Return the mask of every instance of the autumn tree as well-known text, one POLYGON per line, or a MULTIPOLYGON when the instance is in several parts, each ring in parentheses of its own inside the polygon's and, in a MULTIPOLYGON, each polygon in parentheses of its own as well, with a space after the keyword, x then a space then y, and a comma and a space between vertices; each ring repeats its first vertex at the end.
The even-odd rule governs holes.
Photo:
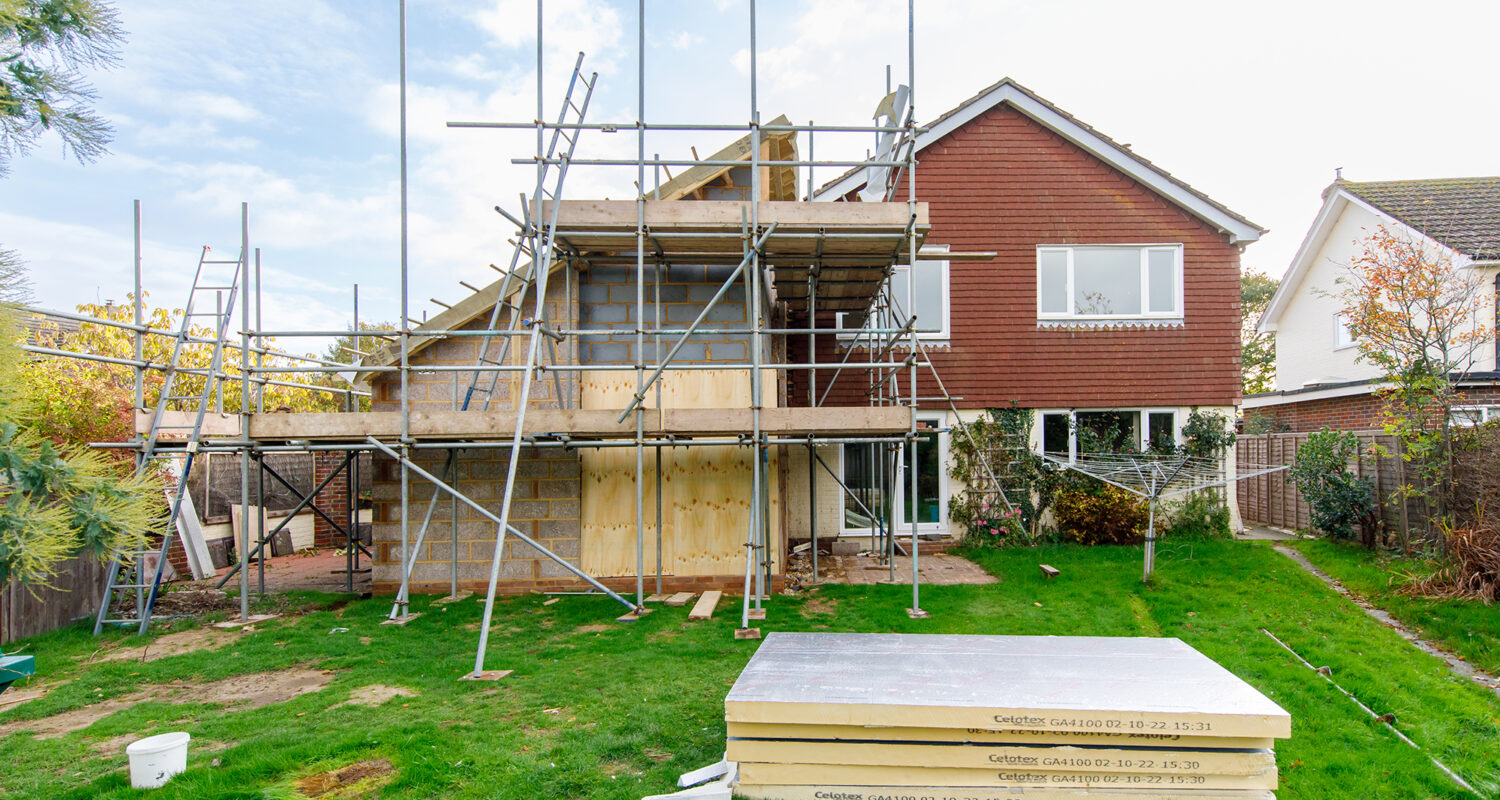
POLYGON ((1280 282, 1263 273, 1250 271, 1241 274, 1242 327, 1241 333, 1242 381, 1242 390, 1245 395, 1269 391, 1273 388, 1275 379, 1275 335, 1269 332, 1264 333, 1257 331, 1260 321, 1280 282))
MULTIPOLYGON (((132 436, 133 370, 129 367, 80 359, 60 358, 34 361, 24 373, 28 391, 37 400, 37 427, 49 438, 60 443, 86 443, 92 441, 122 441, 132 436)), ((341 411, 336 394, 315 387, 316 373, 278 372, 252 372, 250 404, 267 410, 314 411, 341 411)), ((134 360, 134 333, 123 328, 85 322, 65 334, 55 326, 44 326, 37 335, 43 345, 62 350, 125 360, 134 360)), ((211 385, 210 403, 227 413, 240 413, 242 389, 239 343, 227 344, 221 369, 224 378, 211 385)), ((173 387, 174 395, 201 396, 213 353, 213 345, 203 340, 186 345, 178 365, 201 373, 179 372, 173 387)), ((151 333, 142 339, 144 361, 163 366, 172 360, 173 337, 151 333)), ((128 324, 133 318, 132 303, 116 305, 87 304, 76 307, 81 315, 128 324)), ((173 332, 181 327, 182 309, 145 308, 143 316, 147 327, 173 332)), ((273 353, 251 354, 252 366, 274 370, 303 366, 306 362, 273 353)), ((154 407, 166 378, 162 370, 145 370, 143 406, 154 407)), ((192 326, 192 338, 212 341, 215 332, 207 327, 192 326)), ((263 339, 258 346, 277 351, 275 339, 263 339)))
POLYGON ((1361 251, 1339 277, 1336 294, 1361 360, 1382 370, 1387 431, 1399 437, 1405 447, 1401 457, 1411 464, 1407 484, 1396 491, 1402 501, 1416 495, 1427 505, 1429 522, 1435 526, 1447 515, 1452 469, 1452 409, 1461 396, 1458 383, 1473 367, 1486 343, 1493 339, 1494 315, 1486 313, 1481 272, 1455 259, 1451 252, 1432 242, 1382 226, 1365 238, 1361 251))

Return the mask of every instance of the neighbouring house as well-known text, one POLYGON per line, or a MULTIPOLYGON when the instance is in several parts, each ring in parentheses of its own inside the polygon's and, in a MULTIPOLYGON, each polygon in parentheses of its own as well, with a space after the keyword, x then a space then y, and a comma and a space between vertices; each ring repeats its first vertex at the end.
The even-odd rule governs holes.
MULTIPOLYGON (((1036 410, 1034 446, 1061 453, 1077 452, 1076 429, 1108 427, 1138 446, 1179 432, 1194 407, 1231 416, 1239 399, 1240 255, 1264 230, 1011 80, 1002 80, 931 123, 917 137, 917 203, 909 207, 903 174, 888 201, 855 201, 871 173, 860 167, 823 186, 811 202, 800 202, 796 168, 761 167, 762 225, 774 217, 787 240, 768 239, 765 316, 772 327, 818 332, 762 336, 762 423, 781 443, 765 449, 768 567, 776 587, 790 543, 811 535, 869 537, 871 524, 855 497, 878 505, 878 445, 836 440, 902 436, 910 426, 907 373, 886 390, 889 370, 862 368, 860 362, 906 359, 909 344, 872 354, 862 333, 874 290, 889 270, 895 296, 914 285, 916 326, 945 386, 924 369, 918 379, 917 492, 889 491, 903 537, 914 519, 925 536, 958 535, 946 513, 956 487, 946 465, 950 425, 990 408, 1020 406, 1036 410), (849 368, 808 373, 776 366, 810 362, 849 368), (910 231, 923 241, 917 260, 900 255, 910 231)), ((556 369, 540 372, 528 405, 527 434, 536 433, 520 460, 511 522, 575 566, 613 586, 633 585, 639 562, 648 576, 661 569, 670 588, 738 587, 744 579, 753 448, 647 448, 638 488, 635 448, 560 447, 585 438, 633 435, 635 422, 614 422, 635 392, 637 347, 654 358, 674 337, 636 333, 660 302, 662 326, 684 326, 706 307, 732 270, 717 248, 742 248, 738 221, 753 184, 749 159, 751 138, 742 138, 653 191, 643 209, 656 246, 671 252, 673 231, 701 236, 702 260, 646 258, 644 287, 636 282, 636 202, 564 201, 561 227, 572 257, 555 262, 546 298, 548 324, 580 333, 545 342, 556 369), (645 498, 643 554, 637 552, 637 491, 645 498)), ((514 377, 476 395, 468 390, 481 339, 470 336, 423 336, 424 331, 488 328, 494 307, 531 309, 535 297, 503 295, 499 280, 416 328, 409 351, 412 458, 487 508, 498 508, 510 460, 493 439, 517 400, 514 377), (476 445, 422 449, 423 442, 472 438, 476 445)), ((712 332, 690 338, 647 401, 647 435, 741 438, 750 431, 750 291, 743 281, 732 285, 705 322, 712 332)), ((413 591, 447 591, 451 579, 474 589, 489 580, 495 524, 448 499, 429 506, 432 486, 413 478, 407 514, 410 536, 432 515, 431 532, 413 555, 413 591)), ((397 462, 377 454, 373 467, 374 587, 390 591, 401 581, 401 487, 397 462)), ((568 569, 512 538, 500 558, 500 592, 579 588, 568 569)), ((374 419, 401 406, 394 349, 368 360, 373 416, 330 424, 351 438, 394 423, 374 419)), ((796 160, 794 133, 763 133, 760 159, 796 160)), ((488 360, 521 363, 520 347, 503 354, 497 340, 483 353, 488 360)), ((252 438, 275 439, 276 414, 252 438)))
MULTIPOLYGON (((1366 182, 1337 180, 1323 191, 1323 205, 1262 317, 1259 330, 1275 333, 1277 390, 1245 397, 1242 406, 1247 426, 1256 430, 1303 432, 1323 429, 1362 430, 1379 428, 1383 425, 1382 374, 1376 366, 1360 360, 1358 347, 1343 319, 1336 281, 1362 249, 1364 240, 1381 226, 1420 242, 1448 256, 1456 268, 1483 270, 1483 308, 1497 310, 1495 289, 1500 265, 1500 177, 1366 182)), ((1495 344, 1479 350, 1471 365, 1453 377, 1462 387, 1464 398, 1454 417, 1463 425, 1500 418, 1500 383, 1495 344)), ((1474 325, 1493 333, 1496 317, 1487 314, 1474 325)))

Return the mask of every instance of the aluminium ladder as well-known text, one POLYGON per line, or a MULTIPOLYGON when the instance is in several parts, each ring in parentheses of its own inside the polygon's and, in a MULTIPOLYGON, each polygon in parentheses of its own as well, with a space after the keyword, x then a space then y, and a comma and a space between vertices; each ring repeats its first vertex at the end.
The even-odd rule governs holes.
POLYGON ((159 549, 144 548, 122 554, 109 565, 105 589, 93 631, 98 636, 104 625, 136 625, 139 633, 145 634, 164 574, 169 550, 182 509, 192 465, 199 448, 205 417, 217 391, 222 391, 223 354, 241 278, 245 268, 245 253, 235 260, 209 259, 210 248, 204 245, 194 274, 192 285, 151 421, 138 454, 137 473, 151 469, 154 458, 170 457, 160 449, 164 439, 184 441, 185 460, 174 487, 169 490, 170 508, 159 549), (194 335, 194 323, 201 318, 212 318, 212 356, 207 371, 184 367, 182 361, 192 344, 202 344, 206 341, 194 335), (117 593, 124 595, 133 590, 135 594, 134 616, 108 617, 117 593), (203 375, 201 390, 179 395, 178 378, 183 374, 203 375), (217 272, 226 265, 233 268, 233 274, 212 280, 206 272, 217 272), (201 301, 211 295, 214 308, 210 311, 197 311, 201 301), (169 412, 186 413, 189 423, 181 422, 182 416, 167 420, 169 412))

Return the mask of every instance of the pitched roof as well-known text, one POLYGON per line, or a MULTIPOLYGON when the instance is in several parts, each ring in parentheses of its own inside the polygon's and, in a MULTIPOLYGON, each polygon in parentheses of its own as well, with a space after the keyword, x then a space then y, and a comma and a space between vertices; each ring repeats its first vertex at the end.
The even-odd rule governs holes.
MULTIPOLYGON (((470 294, 413 328, 408 345, 409 356, 440 340, 442 337, 422 335, 424 331, 459 329, 493 310, 503 288, 513 294, 531 278, 532 261, 516 265, 516 280, 507 286, 505 274, 476 292, 470 294)), ((717 165, 697 165, 674 177, 653 191, 662 201, 683 199, 736 167, 717 165)), ((795 167, 768 168, 770 179, 766 187, 770 200, 797 200, 795 167)), ((796 160, 795 136, 790 133, 763 134, 762 143, 770 160, 796 160)), ((746 134, 708 157, 707 161, 751 161, 751 134, 746 134)), ((400 361, 400 343, 392 343, 361 360, 360 366, 388 366, 400 361)), ((366 370, 356 374, 356 381, 371 381, 376 373, 366 370)), ((780 114, 769 125, 790 125, 788 118, 780 114)), ((549 274, 562 267, 563 260, 552 261, 549 274)))
MULTIPOLYGON (((1183 209, 1229 233, 1232 241, 1248 243, 1257 240, 1266 230, 1214 200, 1123 145, 1118 143, 1007 77, 988 87, 926 125, 917 138, 917 150, 924 149, 981 114, 1001 104, 1006 104, 1140 182, 1183 209)), ((843 196, 863 185, 863 167, 856 167, 820 187, 816 196, 830 199, 843 196)))
POLYGON ((1477 260, 1500 260, 1500 177, 1480 177, 1370 182, 1339 181, 1335 184, 1425 235, 1446 246, 1477 260))

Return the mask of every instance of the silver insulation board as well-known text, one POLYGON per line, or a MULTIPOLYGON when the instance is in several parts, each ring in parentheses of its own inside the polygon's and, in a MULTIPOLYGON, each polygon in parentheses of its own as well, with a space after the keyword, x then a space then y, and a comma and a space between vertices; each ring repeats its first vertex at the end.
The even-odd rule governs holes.
POLYGON ((728 722, 903 726, 1160 734, 1190 736, 1287 738, 1290 734, 1290 715, 1259 691, 1178 639, 1162 638, 1059 637, 770 632, 725 699, 728 722))

